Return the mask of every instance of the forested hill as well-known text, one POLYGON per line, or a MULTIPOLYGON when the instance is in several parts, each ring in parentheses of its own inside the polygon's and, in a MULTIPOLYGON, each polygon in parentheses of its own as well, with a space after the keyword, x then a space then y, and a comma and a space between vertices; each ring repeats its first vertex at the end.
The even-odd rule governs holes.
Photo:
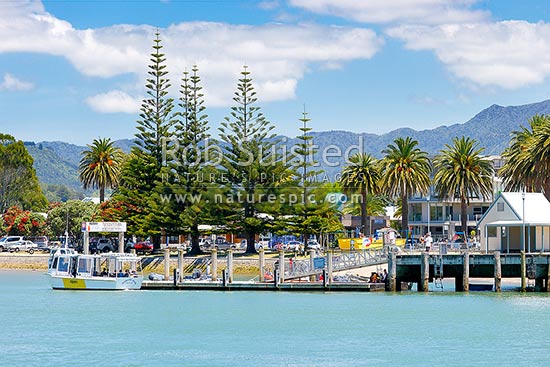
MULTIPOLYGON (((509 143, 511 132, 528 125, 528 119, 537 114, 550 114, 550 99, 542 102, 519 106, 513 106, 505 107, 494 105, 480 112, 467 122, 448 126, 441 126, 434 129, 417 131, 409 128, 398 129, 385 134, 379 135, 364 133, 359 134, 345 131, 336 131, 314 132, 314 141, 321 153, 329 146, 337 147, 344 153, 349 146, 362 144, 365 151, 381 158, 381 151, 397 137, 409 136, 419 141, 420 148, 433 155, 450 143, 453 137, 460 136, 468 136, 477 140, 485 149, 485 154, 500 154, 509 143)), ((39 180, 43 183, 65 185, 74 189, 80 189, 81 185, 78 180, 77 171, 80 154, 86 147, 56 141, 52 142, 26 143, 30 153, 34 158, 34 163, 39 180)), ((323 163, 323 159, 318 159, 330 180, 342 169, 340 164, 330 167, 326 163, 342 163, 337 158, 331 157, 328 162, 323 163)), ((117 146, 128 152, 132 144, 131 139, 117 141, 117 146)), ((288 139, 287 145, 291 146, 296 143, 296 139, 288 139)))

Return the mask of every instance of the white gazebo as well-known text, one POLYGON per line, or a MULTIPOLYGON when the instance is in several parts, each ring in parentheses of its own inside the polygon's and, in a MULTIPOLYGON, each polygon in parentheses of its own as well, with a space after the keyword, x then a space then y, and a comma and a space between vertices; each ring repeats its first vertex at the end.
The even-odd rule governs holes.
POLYGON ((525 251, 529 252, 542 251, 550 251, 550 203, 542 193, 503 192, 498 196, 478 222, 478 226, 480 233, 481 248, 487 252, 492 251, 500 251, 505 253, 525 251))

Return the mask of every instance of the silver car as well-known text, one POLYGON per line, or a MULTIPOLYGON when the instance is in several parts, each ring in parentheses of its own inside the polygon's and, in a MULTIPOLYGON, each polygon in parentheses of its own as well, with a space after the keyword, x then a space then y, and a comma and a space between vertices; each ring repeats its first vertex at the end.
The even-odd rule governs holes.
POLYGON ((6 251, 10 251, 11 253, 10 249, 14 246, 21 245, 24 241, 24 240, 23 236, 7 236, 0 239, 0 252, 6 251))

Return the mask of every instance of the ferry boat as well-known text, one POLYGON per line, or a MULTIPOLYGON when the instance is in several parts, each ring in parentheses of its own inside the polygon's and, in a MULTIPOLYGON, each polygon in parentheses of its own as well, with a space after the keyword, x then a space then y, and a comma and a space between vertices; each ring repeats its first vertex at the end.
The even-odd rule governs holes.
POLYGON ((53 289, 88 290, 133 290, 141 288, 143 277, 140 258, 133 254, 117 253, 113 253, 94 255, 84 255, 69 251, 62 251, 59 249, 52 254, 49 264, 48 273, 50 280, 53 289))

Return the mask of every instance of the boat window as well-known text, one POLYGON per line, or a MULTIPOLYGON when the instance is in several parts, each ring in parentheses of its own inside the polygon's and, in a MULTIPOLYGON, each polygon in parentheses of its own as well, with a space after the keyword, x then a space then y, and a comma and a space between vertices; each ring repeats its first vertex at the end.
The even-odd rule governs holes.
POLYGON ((90 273, 91 271, 91 259, 80 258, 78 262, 78 272, 81 273, 90 273))
POLYGON ((63 272, 67 272, 69 267, 69 260, 70 259, 61 257, 57 259, 59 259, 58 268, 57 266, 58 271, 63 272))
POLYGON ((51 266, 51 269, 56 269, 57 267, 58 258, 57 257, 53 259, 53 262, 51 266))

